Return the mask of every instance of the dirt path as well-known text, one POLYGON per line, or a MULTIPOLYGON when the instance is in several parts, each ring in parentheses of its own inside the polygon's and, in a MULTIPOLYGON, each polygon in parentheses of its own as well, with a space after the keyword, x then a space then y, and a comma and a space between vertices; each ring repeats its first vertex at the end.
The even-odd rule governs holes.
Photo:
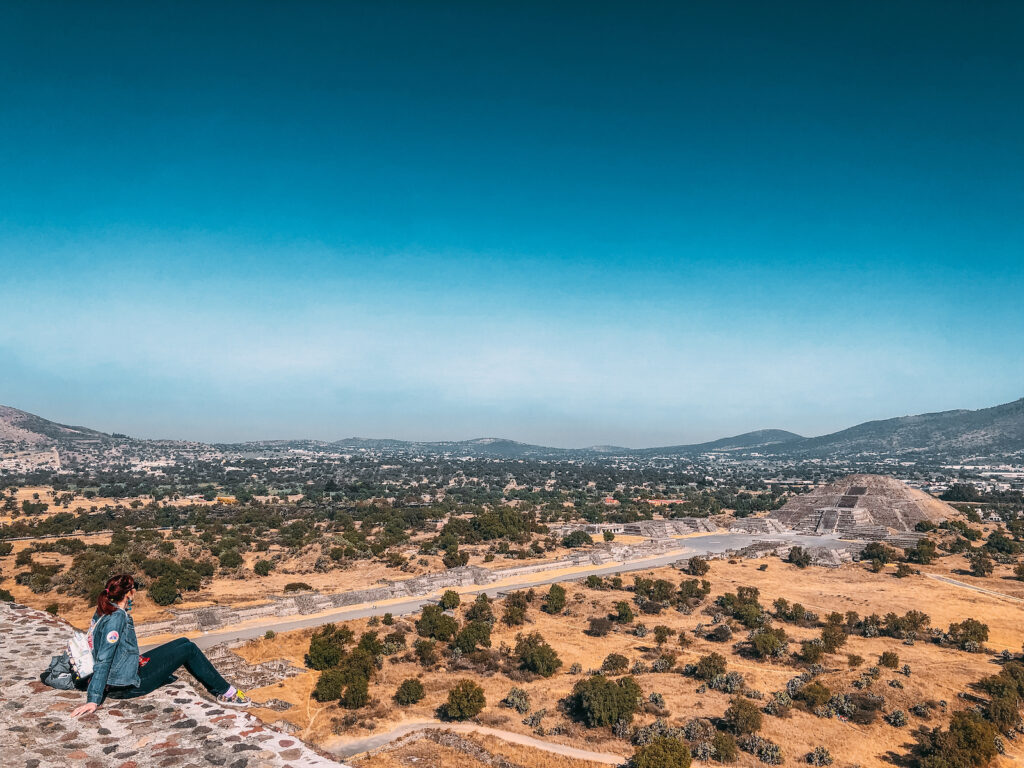
POLYGON ((469 723, 445 723, 434 720, 405 723, 388 732, 350 741, 336 741, 326 745, 326 752, 338 757, 347 758, 377 749, 414 732, 431 729, 452 731, 458 733, 476 733, 493 736, 504 741, 549 752, 571 758, 611 765, 620 765, 626 762, 626 757, 610 753, 589 751, 549 742, 527 735, 469 723))
POLYGON ((986 595, 1019 603, 1024 603, 1024 599, 1016 597, 992 590, 982 587, 963 582, 937 574, 928 573, 926 575, 930 578, 944 582, 962 588, 981 593, 986 595))

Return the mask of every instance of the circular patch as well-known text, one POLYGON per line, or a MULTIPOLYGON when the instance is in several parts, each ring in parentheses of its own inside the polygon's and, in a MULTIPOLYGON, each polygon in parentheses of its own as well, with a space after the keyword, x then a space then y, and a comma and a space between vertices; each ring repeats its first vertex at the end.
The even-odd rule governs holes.
POLYGON ((119 638, 119 632, 111 630, 106 636, 106 641, 111 644, 113 644, 117 642, 119 638))

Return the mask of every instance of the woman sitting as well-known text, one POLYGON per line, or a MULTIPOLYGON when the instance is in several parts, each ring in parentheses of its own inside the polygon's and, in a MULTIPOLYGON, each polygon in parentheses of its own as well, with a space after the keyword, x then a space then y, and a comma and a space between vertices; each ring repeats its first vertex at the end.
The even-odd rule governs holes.
POLYGON ((134 578, 127 573, 109 579, 98 599, 96 613, 89 631, 89 639, 94 659, 93 673, 88 681, 87 702, 71 712, 73 717, 95 712, 106 696, 122 699, 142 696, 171 681, 173 672, 184 666, 222 705, 244 707, 251 703, 244 693, 225 681, 198 647, 186 638, 179 638, 149 651, 146 656, 140 656, 134 625, 130 614, 136 589, 134 578))

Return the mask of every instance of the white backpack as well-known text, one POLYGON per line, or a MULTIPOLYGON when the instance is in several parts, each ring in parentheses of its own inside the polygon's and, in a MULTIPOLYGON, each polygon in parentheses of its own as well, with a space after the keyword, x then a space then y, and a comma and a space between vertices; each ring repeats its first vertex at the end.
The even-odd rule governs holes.
POLYGON ((95 623, 91 623, 88 632, 74 630, 68 642, 67 651, 70 665, 79 679, 84 679, 92 674, 94 663, 92 637, 95 623))

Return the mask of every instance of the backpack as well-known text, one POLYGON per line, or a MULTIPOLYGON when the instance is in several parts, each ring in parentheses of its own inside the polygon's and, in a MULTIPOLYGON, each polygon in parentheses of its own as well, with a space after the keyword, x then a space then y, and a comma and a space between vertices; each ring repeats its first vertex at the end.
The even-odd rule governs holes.
POLYGON ((92 633, 96 623, 92 623, 88 632, 73 631, 67 645, 66 655, 71 669, 79 679, 85 679, 92 674, 94 663, 92 633))

